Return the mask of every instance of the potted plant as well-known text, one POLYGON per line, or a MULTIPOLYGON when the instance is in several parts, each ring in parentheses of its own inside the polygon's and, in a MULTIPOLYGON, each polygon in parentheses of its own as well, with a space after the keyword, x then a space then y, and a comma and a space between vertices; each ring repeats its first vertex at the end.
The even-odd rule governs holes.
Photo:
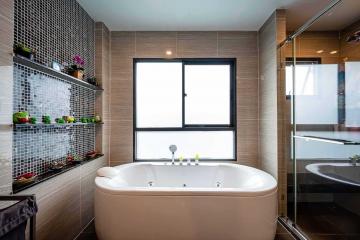
POLYGON ((18 43, 14 45, 14 53, 18 55, 22 56, 31 60, 34 60, 34 56, 35 52, 34 50, 28 47, 21 43, 18 43))
POLYGON ((84 61, 79 55, 75 55, 73 59, 73 60, 75 64, 71 65, 68 69, 68 73, 74 77, 79 79, 82 80, 84 79, 84 70, 83 66, 85 62, 84 61))
POLYGON ((90 77, 92 78, 87 78, 87 82, 95 86, 98 86, 99 85, 97 81, 96 77, 90 77))

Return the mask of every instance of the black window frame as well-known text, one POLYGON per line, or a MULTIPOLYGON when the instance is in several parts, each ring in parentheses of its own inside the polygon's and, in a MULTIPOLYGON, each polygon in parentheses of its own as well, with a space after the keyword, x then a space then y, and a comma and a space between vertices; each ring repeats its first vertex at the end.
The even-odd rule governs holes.
POLYGON ((207 159, 201 158, 201 160, 210 161, 237 161, 237 125, 236 82, 236 58, 170 58, 172 59, 164 58, 133 58, 133 161, 136 162, 165 161, 170 161, 167 159, 136 159, 136 132, 155 131, 164 131, 162 132, 171 131, 232 131, 234 134, 234 143, 233 150, 234 148, 233 158, 229 159, 207 159), (182 63, 182 127, 157 127, 137 128, 136 124, 137 120, 136 115, 136 68, 137 64, 143 62, 153 63, 174 62, 182 63), (185 96, 186 98, 185 89, 185 65, 230 65, 230 124, 185 124, 185 96))

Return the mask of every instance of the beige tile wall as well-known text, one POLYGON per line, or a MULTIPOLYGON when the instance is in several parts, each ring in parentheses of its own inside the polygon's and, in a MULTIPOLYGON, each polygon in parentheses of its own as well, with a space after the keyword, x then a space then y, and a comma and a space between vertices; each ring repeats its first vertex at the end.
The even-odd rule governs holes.
POLYGON ((111 129, 110 120, 110 54, 110 33, 107 27, 101 22, 97 22, 95 28, 95 75, 99 84, 101 85, 104 90, 103 92, 98 92, 96 95, 96 104, 95 108, 96 114, 101 116, 104 123, 102 126, 98 126, 96 130, 96 141, 96 150, 103 153, 105 158, 107 162, 109 161, 110 149, 110 127, 111 129))
POLYGON ((237 157, 239 163, 257 167, 258 161, 258 58, 257 32, 213 32, 111 32, 111 86, 110 107, 111 117, 110 164, 115 165, 132 162, 133 156, 133 58, 166 58, 166 50, 171 50, 174 58, 199 58, 204 57, 237 58, 237 120, 238 130, 237 146, 238 150, 237 157))
POLYGON ((285 10, 276 10, 264 24, 259 31, 259 73, 260 77, 259 82, 259 153, 260 167, 271 174, 278 179, 279 199, 279 214, 285 213, 286 201, 286 189, 285 148, 284 146, 286 139, 284 128, 287 124, 285 116, 285 98, 284 71, 281 67, 282 58, 281 49, 278 49, 278 45, 286 39, 286 21, 285 10))
POLYGON ((20 195, 25 194, 36 194, 38 207, 36 231, 38 240, 73 240, 80 232, 94 217, 94 181, 96 174, 96 170, 101 167, 107 165, 106 159, 103 157, 98 159, 53 178, 21 192, 20 195))
POLYGON ((12 128, 10 124, 12 124, 12 110, 13 66, 12 57, 13 35, 13 28, 14 24, 13 13, 13 0, 0 0, 0 73, 0 194, 8 193, 11 191, 12 175, 12 169, 11 165, 12 157, 12 128))

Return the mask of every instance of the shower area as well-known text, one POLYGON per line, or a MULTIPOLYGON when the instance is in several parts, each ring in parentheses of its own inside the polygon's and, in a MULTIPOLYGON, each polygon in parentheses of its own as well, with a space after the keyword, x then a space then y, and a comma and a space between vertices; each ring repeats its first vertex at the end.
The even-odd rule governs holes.
POLYGON ((286 135, 288 147, 287 174, 287 197, 284 215, 281 220, 287 227, 301 239, 351 240, 360 239, 360 16, 359 1, 346 0, 340 1, 335 1, 297 30, 288 30, 288 38, 279 48, 281 59, 282 78, 286 83, 286 116, 288 124, 286 135))

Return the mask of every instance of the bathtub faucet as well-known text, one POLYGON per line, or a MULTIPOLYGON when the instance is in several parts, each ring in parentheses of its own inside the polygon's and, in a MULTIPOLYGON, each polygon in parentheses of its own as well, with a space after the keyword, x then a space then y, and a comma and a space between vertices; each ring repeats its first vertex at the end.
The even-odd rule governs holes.
POLYGON ((170 145, 169 148, 170 152, 171 150, 172 155, 172 159, 171 164, 174 165, 175 163, 175 153, 177 149, 177 146, 175 145, 170 145))
POLYGON ((356 166, 357 162, 359 162, 360 164, 360 155, 355 155, 349 158, 350 160, 351 165, 356 166))

